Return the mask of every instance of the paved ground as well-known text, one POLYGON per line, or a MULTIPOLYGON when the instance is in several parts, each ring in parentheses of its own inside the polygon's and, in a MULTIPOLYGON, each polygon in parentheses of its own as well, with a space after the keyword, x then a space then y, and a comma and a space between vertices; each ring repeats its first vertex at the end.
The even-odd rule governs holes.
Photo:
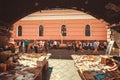
MULTIPOLYGON (((52 68, 52 72, 50 73, 49 74, 48 80, 82 80, 79 75, 77 71, 77 69, 74 65, 74 63, 71 56, 73 54, 84 55, 82 54, 92 55, 93 53, 93 51, 89 50, 91 51, 85 51, 81 52, 79 49, 79 51, 75 53, 73 50, 61 49, 52 49, 49 51, 52 55, 49 60, 49 67, 52 68)), ((106 52, 104 51, 98 51, 100 52, 94 55, 97 55, 103 54, 106 52)))
MULTIPOLYGON (((85 50, 83 51, 79 50, 79 51, 75 53, 73 50, 61 49, 51 49, 49 52, 53 55, 49 58, 54 59, 72 59, 71 56, 72 54, 85 55, 85 54, 88 55, 93 55, 93 50, 85 50)), ((94 53, 94 55, 104 55, 105 53, 105 51, 99 51, 98 53, 94 53)))
POLYGON ((52 71, 50 75, 48 76, 50 76, 48 80, 82 80, 79 75, 77 71, 75 66, 74 65, 74 64, 73 60, 58 59, 57 59, 49 59, 49 67, 53 68, 52 69, 52 71))

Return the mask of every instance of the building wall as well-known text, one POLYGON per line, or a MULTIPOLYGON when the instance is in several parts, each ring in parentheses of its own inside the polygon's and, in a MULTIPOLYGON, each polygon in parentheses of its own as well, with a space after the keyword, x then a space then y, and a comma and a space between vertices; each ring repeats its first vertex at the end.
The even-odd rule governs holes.
POLYGON ((21 20, 15 23, 14 26, 14 32, 13 36, 15 40, 19 40, 23 39, 34 40, 61 40, 61 39, 66 40, 107 40, 107 32, 106 25, 100 21, 96 19, 75 19, 71 20, 72 19, 68 20, 21 20), (89 24, 91 28, 91 36, 89 37, 85 36, 85 25, 86 25, 89 24), (66 25, 67 31, 67 36, 62 37, 60 34, 61 32, 61 27, 62 25, 66 25), (42 25, 43 25, 44 29, 44 36, 39 36, 39 26, 42 25), (21 25, 23 30, 22 36, 18 36, 17 31, 18 33, 18 26, 21 25))

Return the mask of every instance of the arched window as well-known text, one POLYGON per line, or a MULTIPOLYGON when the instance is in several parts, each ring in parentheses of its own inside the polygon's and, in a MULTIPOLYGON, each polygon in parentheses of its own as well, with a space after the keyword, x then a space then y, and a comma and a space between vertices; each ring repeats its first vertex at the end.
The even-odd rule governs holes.
POLYGON ((61 28, 61 32, 62 36, 66 36, 67 35, 66 30, 66 25, 62 25, 61 28))
POLYGON ((39 36, 43 36, 43 26, 41 24, 39 27, 39 36))
POLYGON ((22 26, 18 26, 18 36, 22 36, 22 26))
POLYGON ((86 25, 85 28, 85 36, 91 36, 90 32, 91 34, 90 30, 91 31, 90 29, 90 25, 86 25))

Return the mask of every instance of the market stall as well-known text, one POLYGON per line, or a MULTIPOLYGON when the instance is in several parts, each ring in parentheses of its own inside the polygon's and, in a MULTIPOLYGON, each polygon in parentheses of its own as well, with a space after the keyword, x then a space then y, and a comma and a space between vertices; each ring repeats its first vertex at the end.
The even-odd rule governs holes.
POLYGON ((74 61, 76 67, 77 67, 79 75, 84 79, 82 80, 114 80, 112 79, 116 80, 119 80, 120 78, 120 70, 118 69, 118 65, 116 64, 112 58, 112 56, 103 56, 87 55, 72 55, 72 57, 74 61))
POLYGON ((48 62, 48 60, 51 54, 38 54, 33 53, 29 54, 17 54, 13 56, 12 55, 12 59, 10 58, 8 61, 8 63, 6 63, 6 66, 4 62, 4 66, 0 66, 0 70, 2 70, 1 72, 0 75, 0 80, 43 80, 43 76, 47 76, 48 62), (17 58, 17 61, 12 60, 15 59, 16 60, 17 58), (2 69, 7 69, 5 70, 2 69))

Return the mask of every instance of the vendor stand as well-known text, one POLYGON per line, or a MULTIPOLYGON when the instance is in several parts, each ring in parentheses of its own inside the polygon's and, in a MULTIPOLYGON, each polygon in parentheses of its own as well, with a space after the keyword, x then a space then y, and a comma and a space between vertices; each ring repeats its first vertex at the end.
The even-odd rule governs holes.
POLYGON ((120 69, 119 71, 118 66, 114 61, 109 63, 109 60, 111 60, 111 56, 103 56, 87 55, 72 55, 72 57, 74 61, 76 67, 77 67, 79 75, 84 79, 82 80, 120 80, 120 69))
POLYGON ((26 54, 19 54, 19 58, 17 63, 13 63, 8 65, 7 63, 6 66, 6 71, 1 72, 0 75, 0 80, 43 80, 43 76, 47 76, 48 62, 48 60, 50 56, 50 54, 39 54, 31 53, 33 54, 28 54, 24 53, 26 54))

